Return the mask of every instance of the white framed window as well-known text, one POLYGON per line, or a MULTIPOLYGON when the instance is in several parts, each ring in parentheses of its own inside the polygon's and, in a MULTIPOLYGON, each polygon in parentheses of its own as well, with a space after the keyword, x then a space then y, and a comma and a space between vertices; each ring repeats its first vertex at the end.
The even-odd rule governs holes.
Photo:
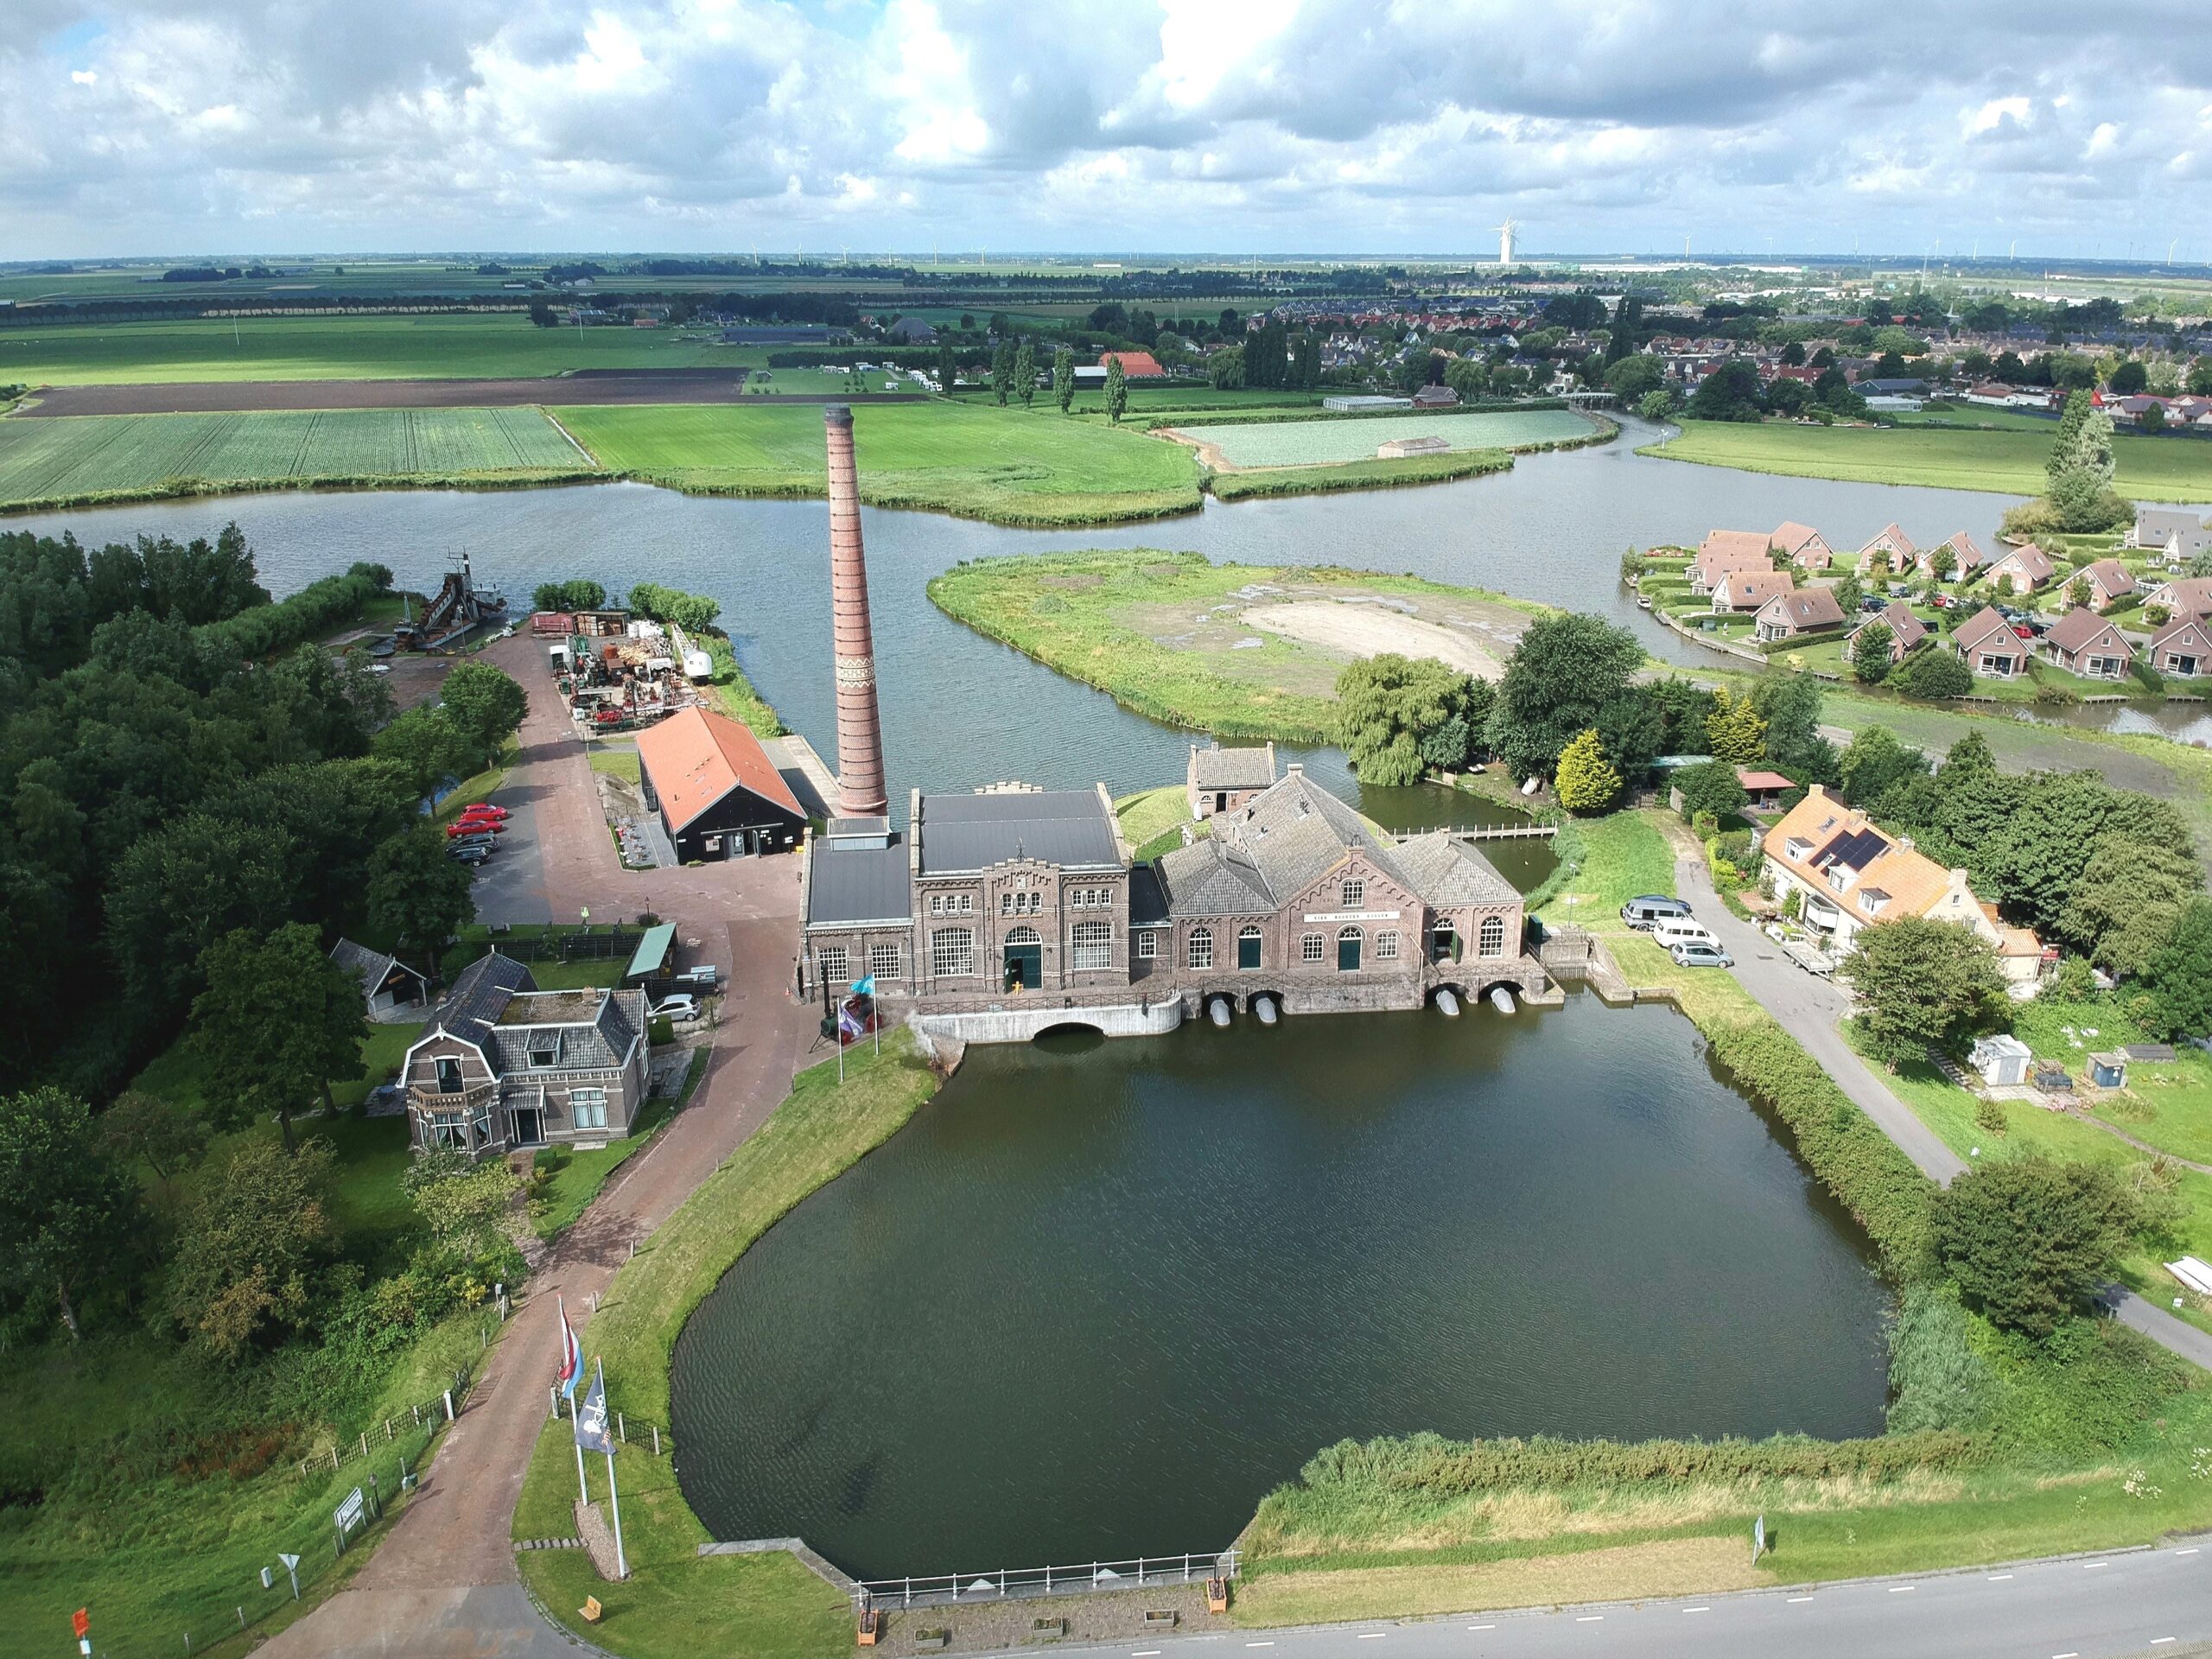
POLYGON ((931 938, 931 957, 932 974, 941 976, 969 976, 975 972, 973 934, 966 928, 944 928, 932 931, 931 938))
POLYGON ((822 945, 817 951, 818 971, 825 983, 842 984, 849 982, 848 947, 841 945, 822 945))
POLYGON ((559 1033, 549 1031, 538 1031, 531 1033, 528 1039, 528 1064, 531 1068, 542 1069, 556 1067, 559 1060, 559 1033))
POLYGON ((438 1057, 435 1063, 438 1093, 454 1094, 464 1092, 466 1086, 461 1060, 454 1057, 438 1057))
POLYGON ((1302 937, 1300 949, 1301 961, 1306 963, 1319 963, 1326 958, 1326 942, 1323 934, 1310 931, 1302 937))
POLYGON ((901 975, 901 946, 894 941, 887 943, 877 943, 869 946, 869 972, 880 979, 896 979, 901 975))
POLYGON ((429 1144, 439 1150, 467 1150, 467 1145, 465 1117, 459 1112, 437 1112, 430 1115, 427 1128, 429 1144))
POLYGON ((1105 969, 1111 966, 1112 945, 1111 924, 1092 921, 1076 923, 1071 931, 1071 966, 1076 970, 1105 969))
POLYGON ((1484 918, 1478 931, 1479 952, 1483 957, 1497 957, 1503 955, 1505 944, 1505 924, 1503 918, 1495 914, 1484 918))
POLYGON ((1364 886, 1363 880, 1354 878, 1344 880, 1341 888, 1341 906, 1345 909, 1357 909, 1364 903, 1364 886))
POLYGON ((1012 914, 1015 895, 1010 891, 1002 890, 1001 893, 1001 913, 1002 917, 1012 914))
POLYGON ((974 904, 974 897, 972 893, 964 893, 958 895, 958 912, 963 914, 969 914, 973 912, 974 904))
POLYGON ((942 915, 944 907, 944 894, 932 893, 930 899, 930 914, 933 916, 942 915))
POLYGON ((1213 939, 1209 929, 1199 927, 1192 931, 1188 940, 1188 966, 1193 969, 1210 969, 1213 964, 1213 939))
POLYGON ((575 1126, 576 1129, 604 1129, 607 1122, 606 1090, 601 1088, 572 1088, 568 1094, 575 1126))
POLYGON ((1152 960, 1157 957, 1157 933, 1147 930, 1136 933, 1136 957, 1141 960, 1152 960))
POLYGON ((1376 939, 1376 954, 1378 960, 1396 960, 1399 950, 1399 935, 1395 931, 1379 932, 1376 939))

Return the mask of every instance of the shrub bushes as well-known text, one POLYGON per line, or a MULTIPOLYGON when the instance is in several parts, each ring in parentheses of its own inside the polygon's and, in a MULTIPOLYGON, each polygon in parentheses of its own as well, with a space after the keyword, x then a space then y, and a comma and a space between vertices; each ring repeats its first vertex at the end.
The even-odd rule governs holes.
POLYGON ((356 613, 368 601, 391 589, 392 573, 384 566, 358 562, 345 573, 320 579, 281 601, 247 609, 220 621, 206 624, 194 632, 203 644, 249 658, 265 658, 326 634, 356 613))

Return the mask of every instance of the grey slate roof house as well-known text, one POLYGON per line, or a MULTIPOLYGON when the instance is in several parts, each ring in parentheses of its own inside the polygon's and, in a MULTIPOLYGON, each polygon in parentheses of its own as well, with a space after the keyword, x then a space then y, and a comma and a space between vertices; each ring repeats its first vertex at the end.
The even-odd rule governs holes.
POLYGON ((1261 747, 1224 748, 1217 744, 1204 748, 1192 744, 1186 768, 1186 799, 1191 816, 1197 820, 1240 807, 1255 794, 1272 785, 1277 778, 1273 742, 1261 747))
POLYGON ((629 1135, 647 1095, 646 1001, 636 989, 539 991, 526 964, 495 952, 465 969, 423 1035, 408 1052, 401 1074, 417 1153, 451 1148, 481 1157, 556 1143, 597 1142, 629 1135))
POLYGON ((341 937, 330 951, 330 959, 361 983, 365 1013, 372 1021, 391 1022, 411 1018, 421 1011, 428 996, 428 976, 402 963, 392 954, 376 951, 341 937))

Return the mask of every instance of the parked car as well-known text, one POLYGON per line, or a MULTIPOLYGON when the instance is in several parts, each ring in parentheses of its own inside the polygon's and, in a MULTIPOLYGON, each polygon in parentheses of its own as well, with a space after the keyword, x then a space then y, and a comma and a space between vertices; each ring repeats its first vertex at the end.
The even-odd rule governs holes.
POLYGON ((671 995, 650 1010, 653 1018, 665 1018, 674 1021, 689 1020, 697 1017, 700 1007, 697 998, 687 992, 671 995))
POLYGON ((1940 610, 1947 610, 1960 607, 1961 602, 1956 595, 1947 593, 1938 593, 1931 597, 1929 603, 1935 607, 1940 610))
POLYGON ((1632 928, 1649 931, 1662 919, 1671 918, 1687 918, 1691 914, 1690 906, 1680 899, 1662 895, 1645 895, 1631 899, 1620 908, 1619 914, 1622 920, 1632 928))
POLYGON ((490 803, 478 803, 467 805, 462 810, 462 817, 487 816, 503 819, 511 816, 508 809, 490 803))
POLYGON ((448 849, 448 857, 472 868, 478 867, 488 861, 493 855, 493 849, 488 845, 472 845, 460 846, 448 849))
POLYGON ((1661 918, 1654 926, 1651 933, 1656 943, 1670 949, 1676 944, 1696 944, 1720 946, 1718 938, 1691 916, 1661 918))
POLYGON ((2025 623, 2017 622, 2012 625, 2012 632, 2018 638, 2024 640, 2031 640, 2036 637, 2035 630, 2025 623))
POLYGON ((1673 960, 1680 966, 1729 968, 1732 966, 1732 958, 1726 950, 1717 946, 1697 942, 1684 942, 1675 944, 1669 951, 1673 960))
POLYGON ((464 817, 447 825, 447 835, 450 840, 467 836, 483 834, 505 834, 506 826, 502 821, 482 818, 472 819, 464 817))

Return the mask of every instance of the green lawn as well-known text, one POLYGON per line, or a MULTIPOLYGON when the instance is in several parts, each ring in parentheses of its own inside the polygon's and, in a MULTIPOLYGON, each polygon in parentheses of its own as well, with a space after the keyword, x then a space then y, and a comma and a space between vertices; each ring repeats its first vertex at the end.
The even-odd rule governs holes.
POLYGON ((538 410, 531 409, 359 410, 90 416, 0 420, 0 509, 267 487, 398 482, 525 482, 585 475, 593 470, 538 410))
POLYGON ((537 1154, 536 1168, 545 1175, 538 1193, 541 1204, 532 1219, 538 1236, 550 1239, 566 1229, 586 1210, 615 1170, 643 1149, 671 1117, 688 1102, 702 1079, 711 1057, 711 1049, 703 1046, 696 1049, 675 1099, 655 1097, 648 1101, 629 1136, 610 1141, 600 1151, 583 1151, 567 1147, 549 1147, 537 1154))
MULTIPOLYGON (((1670 459, 1757 472, 2035 496, 2045 486, 2044 462, 2052 442, 2049 430, 1955 431, 1925 428, 1889 429, 1691 421, 1684 423, 1680 436, 1642 451, 1670 459)), ((2212 501, 2212 446, 2185 439, 2125 435, 2116 439, 2117 487, 2123 494, 2167 501, 2212 501)))
POLYGON ((535 378, 582 369, 734 367, 759 359, 707 338, 685 338, 694 331, 613 327, 538 328, 522 313, 404 316, 296 316, 168 319, 152 321, 74 323, 0 329, 0 381, 35 385, 355 378, 535 378))
MULTIPOLYGON (((925 404, 862 406, 854 412, 861 498, 872 505, 925 508, 1005 524, 1043 525, 1138 519, 1194 510, 1199 504, 1196 461, 1188 449, 1137 430, 1062 417, 1056 409, 937 402, 925 404)), ((696 493, 794 497, 820 496, 826 489, 823 416, 818 406, 751 405, 563 408, 554 411, 569 430, 608 469, 696 493)))
POLYGON ((1395 439, 1434 436, 1446 438, 1453 449, 1497 448, 1588 439, 1592 430, 1590 421, 1567 410, 1524 412, 1406 414, 1344 420, 1243 424, 1193 424, 1177 429, 1193 440, 1217 446, 1226 463, 1237 467, 1306 467, 1375 459, 1378 445, 1395 439))
POLYGON ((589 745, 588 763, 593 772, 614 777, 635 787, 641 782, 641 760, 635 747, 615 747, 607 743, 594 742, 589 745))
POLYGON ((1582 869, 1565 884, 1539 913, 1547 925, 1625 933, 1629 931, 1618 919, 1619 908, 1631 898, 1645 895, 1672 896, 1675 893, 1675 852, 1649 813, 1618 812, 1578 825, 1586 849, 1582 869))

